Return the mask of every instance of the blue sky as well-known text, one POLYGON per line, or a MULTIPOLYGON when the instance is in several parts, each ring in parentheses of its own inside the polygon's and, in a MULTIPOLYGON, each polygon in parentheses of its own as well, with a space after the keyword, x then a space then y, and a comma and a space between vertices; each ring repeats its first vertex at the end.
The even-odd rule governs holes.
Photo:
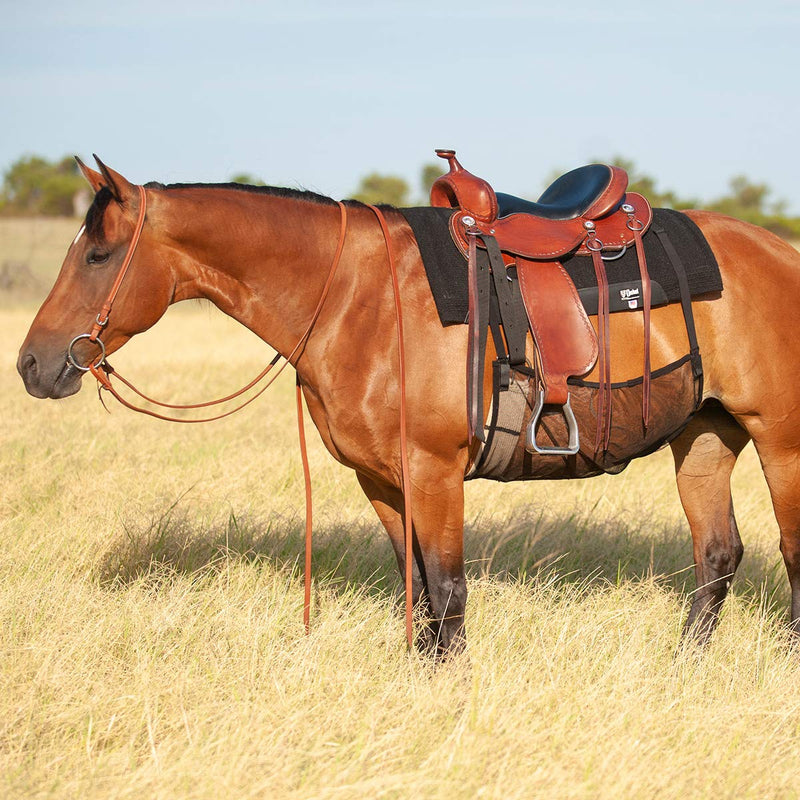
POLYGON ((53 157, 94 152, 133 181, 220 181, 244 170, 272 184, 308 188, 336 197, 347 196, 369 171, 401 174, 413 184, 436 147, 455 147, 463 163, 504 191, 536 197, 552 172, 621 153, 657 179, 659 187, 709 200, 726 192, 729 177, 741 173, 772 186, 774 199, 786 199, 792 212, 800 215, 800 171, 796 162, 800 127, 800 3, 771 0, 763 2, 545 2, 361 2, 136 2, 0 2, 0 171, 27 152, 53 157))

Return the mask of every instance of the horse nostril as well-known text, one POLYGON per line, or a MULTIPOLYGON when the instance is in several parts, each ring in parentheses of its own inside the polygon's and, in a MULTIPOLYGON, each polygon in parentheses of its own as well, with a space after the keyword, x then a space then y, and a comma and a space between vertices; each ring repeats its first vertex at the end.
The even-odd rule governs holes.
POLYGON ((19 365, 21 373, 35 374, 38 367, 35 356, 31 353, 28 353, 21 357, 19 365))

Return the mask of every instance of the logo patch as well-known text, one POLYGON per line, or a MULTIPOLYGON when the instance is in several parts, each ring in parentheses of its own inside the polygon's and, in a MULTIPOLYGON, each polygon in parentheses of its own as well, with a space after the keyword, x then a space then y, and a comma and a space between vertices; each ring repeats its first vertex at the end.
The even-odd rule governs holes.
POLYGON ((640 289, 639 287, 627 287, 619 290, 620 297, 623 302, 626 302, 629 309, 634 310, 639 307, 640 289))

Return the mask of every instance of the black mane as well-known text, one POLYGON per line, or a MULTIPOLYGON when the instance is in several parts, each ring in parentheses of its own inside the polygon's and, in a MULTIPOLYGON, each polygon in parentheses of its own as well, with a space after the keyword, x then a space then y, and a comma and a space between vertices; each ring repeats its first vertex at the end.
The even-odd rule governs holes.
MULTIPOLYGON (((231 182, 225 183, 183 183, 165 184, 154 181, 144 184, 145 188, 149 188, 168 191, 174 189, 219 189, 232 190, 298 200, 324 205, 336 205, 336 201, 326 196, 314 192, 283 187, 263 186, 256 186, 231 182)), ((105 210, 114 197, 111 192, 105 185, 97 192, 92 203, 87 212, 85 220, 85 227, 87 235, 96 240, 102 239, 103 233, 103 219, 105 210)), ((348 206, 361 205, 358 201, 346 200, 348 206)))
POLYGON ((337 203, 333 199, 314 192, 283 187, 263 186, 256 186, 231 182, 225 183, 184 183, 164 184, 157 182, 150 182, 145 184, 145 188, 154 188, 168 191, 174 189, 223 189, 240 191, 259 194, 264 194, 277 197, 301 200, 319 204, 331 205, 337 203))

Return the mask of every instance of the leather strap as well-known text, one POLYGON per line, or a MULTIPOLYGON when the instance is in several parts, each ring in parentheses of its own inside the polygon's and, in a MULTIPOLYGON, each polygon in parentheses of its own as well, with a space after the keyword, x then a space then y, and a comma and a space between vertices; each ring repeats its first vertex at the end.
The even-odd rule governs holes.
POLYGON ((98 382, 98 391, 102 389, 108 391, 120 404, 129 409, 164 421, 191 424, 215 421, 230 416, 247 406, 263 394, 274 382, 289 362, 285 361, 263 386, 256 393, 234 408, 218 415, 194 419, 174 417, 163 414, 135 405, 127 400, 116 390, 111 381, 112 375, 141 398, 158 406, 179 409, 187 409, 202 408, 216 405, 239 396, 245 391, 260 382, 273 368, 282 357, 278 353, 264 370, 244 388, 224 398, 197 404, 185 405, 173 405, 150 399, 108 364, 92 365, 89 369, 98 382))
POLYGON ((665 229, 657 225, 653 227, 653 231, 658 237, 669 259, 678 280, 680 292, 682 309, 686 327, 694 378, 697 384, 696 407, 702 402, 703 396, 704 376, 700 351, 693 314, 690 290, 686 273, 683 263, 665 229))
POLYGON ((600 250, 592 250, 592 259, 598 285, 598 338, 599 342, 598 373, 597 420, 595 447, 595 456, 607 452, 610 437, 612 407, 610 367, 610 335, 609 290, 605 267, 600 250))
POLYGON ((406 378, 402 311, 396 265, 389 229, 384 216, 378 208, 372 205, 368 205, 378 219, 383 233, 387 251, 394 298, 398 347, 400 395, 400 445, 402 490, 404 501, 405 574, 405 613, 407 645, 409 649, 413 648, 413 525, 411 495, 412 488, 408 455, 407 427, 406 378))
POLYGON ((144 226, 147 206, 146 191, 140 184, 137 188, 139 192, 140 203, 138 216, 133 235, 127 251, 108 296, 90 332, 89 340, 94 342, 107 323, 112 307, 134 255, 144 226))
POLYGON ((509 362, 512 366, 517 366, 525 363, 525 346, 527 331, 527 326, 524 312, 520 311, 519 304, 512 295, 511 284, 507 275, 507 271, 500 248, 495 238, 490 236, 484 236, 483 239, 487 252, 497 300, 499 316, 502 321, 508 352, 509 362))
POLYGON ((468 230, 469 248, 468 266, 469 306, 468 349, 467 366, 467 399, 468 435, 470 443, 474 438, 485 443, 483 411, 483 386, 485 351, 488 334, 490 293, 489 288, 489 272, 485 257, 478 255, 476 238, 482 235, 478 229, 472 227, 468 230))
MULTIPOLYGON (((340 262, 345 240, 347 221, 347 211, 343 203, 339 202, 340 214, 340 229, 338 243, 327 279, 309 324, 295 346, 279 369, 259 391, 235 408, 219 415, 195 419, 173 417, 134 405, 122 397, 111 383, 111 375, 115 375, 121 382, 141 398, 159 407, 180 410, 188 410, 216 406, 240 396, 265 378, 282 356, 276 355, 263 371, 245 386, 237 391, 222 398, 195 404, 170 404, 155 400, 147 396, 105 362, 91 365, 90 370, 98 382, 99 387, 109 392, 116 400, 129 409, 166 421, 191 424, 218 420, 237 412, 255 400, 269 387, 296 355, 300 357, 305 344, 322 310, 340 262)), ((120 276, 124 277, 122 268, 108 298, 112 304, 122 280, 120 276)), ((138 241, 136 233, 127 253, 131 256, 138 241)), ((126 271, 131 259, 126 256, 127 264, 122 264, 126 271)))
POLYGON ((569 395, 567 377, 584 375, 593 367, 598 355, 596 337, 573 283, 559 262, 535 262, 519 257, 516 259, 519 284, 525 308, 536 345, 541 370, 545 404, 566 405, 569 395))
MULTIPOLYGON (((397 324, 399 356, 400 402, 400 440, 402 483, 404 499, 405 569, 406 631, 407 647, 413 648, 413 538, 410 471, 408 458, 405 359, 402 313, 394 254, 386 221, 379 209, 370 205, 370 209, 376 214, 385 238, 391 274, 397 324)), ((303 401, 300 379, 297 375, 296 386, 296 399, 299 439, 304 478, 306 505, 305 528, 304 589, 303 621, 306 634, 310 631, 311 579, 312 555, 312 494, 303 418, 303 401)))
POLYGON ((305 537, 304 560, 304 592, 303 621, 306 635, 308 635, 310 631, 311 580, 313 519, 312 508, 312 491, 303 416, 303 401, 302 390, 299 375, 296 375, 296 401, 299 442, 305 489, 305 537))
POLYGON ((638 258, 642 289, 644 340, 644 353, 642 399, 642 416, 644 429, 647 430, 649 426, 651 382, 651 356, 650 351, 651 329, 650 321, 651 303, 651 283, 645 255, 645 251, 640 230, 635 229, 634 233, 636 250, 638 258))

